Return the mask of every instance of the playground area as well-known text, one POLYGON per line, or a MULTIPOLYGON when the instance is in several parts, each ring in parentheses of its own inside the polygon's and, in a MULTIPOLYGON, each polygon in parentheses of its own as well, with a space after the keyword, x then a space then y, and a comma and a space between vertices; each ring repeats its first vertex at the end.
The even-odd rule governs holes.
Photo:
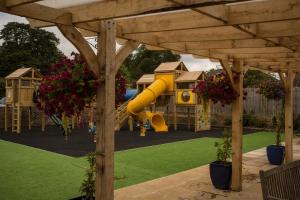
POLYGON ((300 83, 300 0, 78 0, 74 1, 40 0, 0 0, 0 16, 10 18, 0 31, 0 200, 205 200, 210 199, 225 200, 279 199, 300 200, 300 169, 300 131, 299 96, 295 94, 300 83), (257 110, 264 110, 269 116, 261 116, 257 110), (249 87, 254 93, 247 97, 249 87), (16 22, 12 22, 12 15, 17 16, 16 22), (264 97, 256 101, 255 96, 264 97))
MULTIPOLYGON (((72 131, 67 140, 65 140, 58 126, 51 125, 53 126, 48 126, 44 132, 41 131, 39 127, 35 127, 30 130, 25 130, 20 134, 13 134, 10 132, 0 134, 0 139, 37 148, 69 156, 77 157, 81 157, 95 150, 95 144, 93 140, 93 136, 88 131, 88 127, 76 128, 72 131)), ((166 134, 158 134, 153 131, 148 131, 146 137, 140 137, 138 128, 132 132, 125 129, 121 130, 115 134, 115 151, 119 151, 124 150, 155 145, 187 140, 193 139, 197 139, 206 137, 211 138, 218 138, 222 137, 223 129, 214 129, 197 133, 192 131, 184 130, 184 127, 176 131, 171 130, 166 134)), ((250 134, 256 131, 249 129, 245 129, 243 134, 250 134)))

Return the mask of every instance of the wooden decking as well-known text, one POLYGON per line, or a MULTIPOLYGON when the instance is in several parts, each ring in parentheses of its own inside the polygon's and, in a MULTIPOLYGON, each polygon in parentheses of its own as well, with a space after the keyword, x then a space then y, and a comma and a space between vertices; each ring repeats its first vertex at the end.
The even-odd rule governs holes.
MULTIPOLYGON (((193 169, 143 183, 120 189, 115 191, 115 199, 118 200, 188 200, 200 200, 213 199, 217 200, 221 199, 236 200, 258 200, 262 199, 262 195, 259 176, 259 170, 261 169, 266 170, 275 167, 268 164, 265 147, 245 154, 243 156, 243 173, 242 177, 243 185, 243 192, 229 192, 215 189, 212 185, 210 181, 208 165, 203 166, 193 169)), ((300 138, 294 140, 294 160, 300 160, 300 138)))

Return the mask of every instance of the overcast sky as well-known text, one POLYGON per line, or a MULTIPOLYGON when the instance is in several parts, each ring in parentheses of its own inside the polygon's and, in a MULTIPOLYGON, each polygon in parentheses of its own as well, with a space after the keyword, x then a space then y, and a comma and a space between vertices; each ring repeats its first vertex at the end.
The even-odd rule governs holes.
MULTIPOLYGON (((196 59, 194 58, 190 55, 181 55, 181 60, 183 61, 190 71, 199 71, 208 70, 212 68, 220 68, 219 63, 214 63, 209 61, 211 60, 207 59, 196 59)), ((65 55, 69 55, 73 51, 77 51, 73 45, 66 39, 64 37, 56 27, 50 27, 48 28, 44 28, 48 31, 55 33, 58 38, 60 39, 60 43, 58 47, 65 55)), ((7 14, 5 13, 1 13, 0 11, 0 29, 2 29, 4 25, 8 23, 9 22, 13 22, 28 23, 28 22, 25 18, 7 14)))

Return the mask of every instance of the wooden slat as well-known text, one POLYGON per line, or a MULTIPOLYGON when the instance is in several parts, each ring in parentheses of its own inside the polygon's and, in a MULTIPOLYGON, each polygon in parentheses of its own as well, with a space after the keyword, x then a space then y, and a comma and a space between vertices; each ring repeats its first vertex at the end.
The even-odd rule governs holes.
POLYGON ((5 3, 6 3, 6 7, 10 8, 23 5, 32 3, 37 2, 42 0, 6 0, 5 3))
POLYGON ((67 22, 63 19, 59 19, 57 18, 67 13, 61 10, 48 7, 35 3, 30 4, 26 4, 21 6, 10 8, 5 7, 5 2, 4 0, 0 0, 0 12, 3 12, 20 16, 39 20, 54 23, 58 23, 67 25, 71 25, 68 20, 67 22))

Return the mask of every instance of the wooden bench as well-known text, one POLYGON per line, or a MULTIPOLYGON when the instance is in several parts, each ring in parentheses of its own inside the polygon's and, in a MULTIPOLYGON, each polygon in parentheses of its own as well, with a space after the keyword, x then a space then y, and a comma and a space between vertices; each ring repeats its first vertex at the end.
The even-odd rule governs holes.
POLYGON ((300 159, 299 161, 295 161, 288 164, 284 165, 271 169, 267 171, 260 171, 260 175, 262 191, 264 200, 300 200, 300 159))

